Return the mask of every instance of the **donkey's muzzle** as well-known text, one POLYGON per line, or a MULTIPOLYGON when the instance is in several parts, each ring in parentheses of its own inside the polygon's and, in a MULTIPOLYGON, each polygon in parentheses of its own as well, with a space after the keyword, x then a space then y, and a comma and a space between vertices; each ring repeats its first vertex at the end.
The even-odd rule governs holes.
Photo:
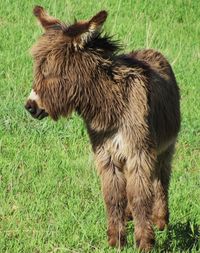
POLYGON ((39 108, 36 102, 32 100, 28 100, 25 106, 25 108, 31 115, 33 117, 40 120, 43 119, 43 118, 48 116, 48 113, 43 109, 39 108))

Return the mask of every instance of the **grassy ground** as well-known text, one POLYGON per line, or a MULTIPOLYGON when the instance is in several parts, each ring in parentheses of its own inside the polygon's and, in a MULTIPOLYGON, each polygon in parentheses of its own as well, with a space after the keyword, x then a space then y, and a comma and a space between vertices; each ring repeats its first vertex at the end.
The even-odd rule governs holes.
MULTIPOLYGON (((200 194, 200 176, 199 172, 200 158, 200 111, 199 107, 200 93, 200 6, 199 0, 166 0, 162 1, 156 0, 100 0, 80 1, 76 0, 16 1, 5 0, 0 2, 0 176, 0 252, 14 253, 23 252, 116 252, 108 247, 105 234, 106 222, 103 201, 101 196, 99 180, 96 173, 86 132, 82 122, 76 115, 67 120, 63 119, 56 124, 47 118, 42 123, 32 119, 23 108, 24 102, 31 89, 32 75, 32 61, 29 55, 28 50, 41 32, 32 14, 32 7, 36 4, 40 4, 49 9, 52 15, 56 15, 66 21, 72 21, 75 17, 83 19, 91 16, 101 9, 107 9, 110 15, 104 28, 123 42, 126 50, 147 47, 155 48, 164 53, 173 65, 181 90, 182 128, 177 145, 170 191, 170 201, 171 217, 169 230, 156 233, 158 241, 154 252, 199 252, 198 238, 199 234, 200 216, 199 198, 200 194)), ((130 222, 128 227, 129 233, 128 244, 123 252, 136 252, 132 236, 133 226, 130 222)))

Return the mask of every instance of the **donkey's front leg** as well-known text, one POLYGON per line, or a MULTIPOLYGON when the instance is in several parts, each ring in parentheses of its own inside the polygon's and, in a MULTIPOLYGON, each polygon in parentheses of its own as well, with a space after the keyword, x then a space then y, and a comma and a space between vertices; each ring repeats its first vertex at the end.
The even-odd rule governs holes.
POLYGON ((102 185, 102 189, 107 211, 108 221, 108 228, 107 232, 108 236, 108 241, 110 246, 122 248, 126 244, 125 221, 125 211, 127 203, 126 188, 126 180, 123 173, 120 168, 115 165, 111 160, 105 164, 102 167, 102 163, 100 167, 99 167, 102 185))
POLYGON ((152 249, 155 239, 154 233, 152 225, 152 215, 153 193, 153 187, 152 178, 154 163, 154 157, 152 154, 142 150, 142 151, 137 153, 134 157, 127 162, 128 173, 127 176, 127 193, 129 205, 131 209, 134 218, 135 224, 135 237, 136 243, 140 250, 147 252, 152 249))

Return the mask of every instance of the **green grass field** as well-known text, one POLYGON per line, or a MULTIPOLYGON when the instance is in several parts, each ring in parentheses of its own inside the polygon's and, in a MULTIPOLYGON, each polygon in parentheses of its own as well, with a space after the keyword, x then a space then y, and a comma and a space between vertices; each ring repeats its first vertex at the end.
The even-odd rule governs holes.
MULTIPOLYGON (((200 222, 200 103, 200 2, 196 0, 122 0, 92 0, 84 1, 72 0, 20 1, 0 0, 0 252, 15 253, 46 253, 69 252, 73 253, 98 252, 117 252, 108 247, 106 235, 106 219, 99 179, 96 172, 89 142, 85 128, 81 119, 74 115, 69 120, 63 119, 56 123, 48 119, 37 121, 31 118, 24 110, 24 103, 31 90, 32 82, 32 61, 28 50, 42 32, 32 14, 33 5, 40 4, 47 8, 50 13, 66 21, 73 21, 75 17, 82 19, 88 18, 100 10, 105 9, 110 12, 105 26, 105 30, 123 43, 125 51, 146 47, 154 48, 162 52, 172 64, 181 90, 182 129, 177 144, 177 150, 173 164, 173 172, 170 190, 170 205, 171 213, 169 229, 162 232, 156 232, 157 242, 154 252, 200 252, 198 239, 200 222)), ((128 246, 121 252, 136 252, 133 239, 133 231, 134 227, 131 222, 128 226, 128 246)))

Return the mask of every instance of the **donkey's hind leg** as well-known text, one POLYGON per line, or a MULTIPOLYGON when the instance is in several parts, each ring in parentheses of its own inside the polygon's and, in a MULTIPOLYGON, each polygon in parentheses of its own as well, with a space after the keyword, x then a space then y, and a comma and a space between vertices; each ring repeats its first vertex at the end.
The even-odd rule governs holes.
POLYGON ((155 158, 155 152, 149 152, 145 150, 141 150, 136 152, 134 157, 127 162, 128 173, 127 174, 127 194, 129 205, 131 209, 132 214, 134 218, 135 226, 135 237, 136 243, 140 250, 147 252, 151 250, 155 242, 155 237, 152 224, 152 215, 153 193, 153 189, 152 174, 154 170, 155 158))
POLYGON ((174 151, 174 144, 168 148, 168 149, 158 156, 156 167, 156 173, 153 185, 154 185, 154 200, 152 216, 153 223, 157 226, 159 230, 163 230, 168 223, 169 221, 168 197, 168 191, 170 179, 171 171, 171 164, 174 151))
POLYGON ((108 224, 108 228, 107 232, 108 236, 108 241, 110 246, 121 248, 126 244, 125 222, 126 220, 125 213, 125 209, 127 204, 126 189, 126 180, 124 175, 122 171, 110 160, 106 165, 98 164, 98 167, 100 171, 101 180, 102 184, 102 189, 105 203, 107 211, 108 224))

